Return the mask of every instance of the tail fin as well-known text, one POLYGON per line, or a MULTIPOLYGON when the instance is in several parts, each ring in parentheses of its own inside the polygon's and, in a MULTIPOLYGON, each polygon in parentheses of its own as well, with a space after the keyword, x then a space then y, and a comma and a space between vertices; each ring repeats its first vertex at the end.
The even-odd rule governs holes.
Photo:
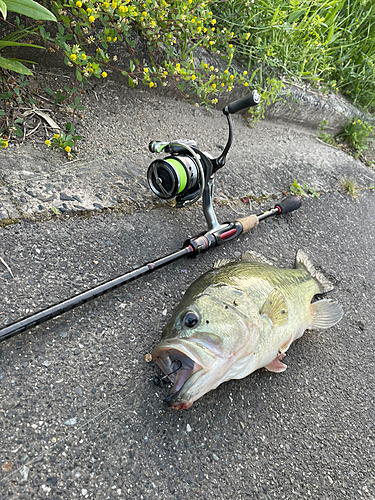
POLYGON ((296 257, 296 262, 295 267, 298 269, 304 269, 315 279, 319 286, 319 292, 324 293, 332 290, 335 288, 332 284, 320 271, 316 270, 314 266, 311 262, 307 256, 302 250, 298 250, 296 257))

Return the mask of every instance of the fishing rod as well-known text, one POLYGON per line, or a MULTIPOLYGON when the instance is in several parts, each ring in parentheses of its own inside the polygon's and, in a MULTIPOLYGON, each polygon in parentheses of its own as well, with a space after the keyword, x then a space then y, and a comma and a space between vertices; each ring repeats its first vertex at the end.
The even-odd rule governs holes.
POLYGON ((0 332, 0 342, 43 323, 90 301, 135 279, 186 256, 194 257, 212 248, 234 239, 256 227, 260 221, 272 216, 284 214, 298 209, 302 203, 298 196, 291 196, 276 204, 274 208, 257 215, 253 214, 236 220, 232 222, 219 223, 213 208, 213 196, 215 173, 225 165, 227 154, 233 141, 233 127, 230 115, 248 107, 255 106, 260 103, 260 95, 253 90, 250 94, 224 107, 223 112, 227 119, 229 128, 229 134, 227 143, 219 158, 213 158, 209 153, 204 153, 197 148, 197 144, 191 140, 178 140, 169 142, 151 141, 149 148, 151 152, 169 154, 163 159, 158 159, 151 163, 148 170, 147 177, 149 187, 155 195, 164 200, 175 199, 177 207, 183 207, 194 203, 202 197, 204 214, 209 228, 197 236, 185 241, 181 250, 177 251, 103 283, 91 289, 51 306, 2 328, 0 332))

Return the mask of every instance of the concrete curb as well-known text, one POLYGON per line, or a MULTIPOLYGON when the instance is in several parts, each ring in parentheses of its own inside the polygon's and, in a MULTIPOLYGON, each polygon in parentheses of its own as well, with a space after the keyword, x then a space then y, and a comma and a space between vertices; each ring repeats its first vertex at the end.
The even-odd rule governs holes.
POLYGON ((314 130, 315 131, 320 129, 324 122, 324 131, 336 136, 343 131, 347 122, 356 117, 360 117, 371 122, 371 118, 366 115, 352 104, 340 94, 323 95, 313 90, 307 90, 293 85, 283 91, 280 97, 277 101, 266 108, 265 118, 274 121, 281 121, 289 123, 296 126, 314 130))

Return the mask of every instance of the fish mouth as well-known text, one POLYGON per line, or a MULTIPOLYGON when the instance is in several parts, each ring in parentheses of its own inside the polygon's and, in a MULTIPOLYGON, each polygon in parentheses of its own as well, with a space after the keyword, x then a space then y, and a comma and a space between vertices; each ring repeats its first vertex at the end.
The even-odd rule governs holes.
POLYGON ((188 409, 193 403, 193 401, 185 400, 178 395, 184 385, 190 378, 193 374, 202 369, 202 367, 199 363, 186 353, 175 348, 163 348, 157 350, 153 355, 153 359, 173 384, 169 394, 164 401, 167 406, 176 409, 188 409))

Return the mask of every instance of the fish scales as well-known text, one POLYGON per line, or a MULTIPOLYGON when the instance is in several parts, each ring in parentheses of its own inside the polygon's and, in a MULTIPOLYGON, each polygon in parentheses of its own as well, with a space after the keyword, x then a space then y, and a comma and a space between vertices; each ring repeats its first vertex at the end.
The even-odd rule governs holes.
POLYGON ((332 285, 311 263, 303 251, 298 251, 295 269, 281 269, 269 264, 264 258, 255 254, 246 254, 241 262, 229 262, 204 274, 189 287, 180 303, 174 311, 163 332, 161 342, 153 349, 153 358, 174 384, 166 402, 172 407, 178 409, 188 409, 194 401, 227 380, 243 378, 257 369, 264 367, 273 372, 283 372, 287 367, 281 361, 292 342, 298 338, 309 328, 329 328, 341 319, 343 313, 340 304, 324 299, 311 304, 313 296, 333 289, 332 285))

